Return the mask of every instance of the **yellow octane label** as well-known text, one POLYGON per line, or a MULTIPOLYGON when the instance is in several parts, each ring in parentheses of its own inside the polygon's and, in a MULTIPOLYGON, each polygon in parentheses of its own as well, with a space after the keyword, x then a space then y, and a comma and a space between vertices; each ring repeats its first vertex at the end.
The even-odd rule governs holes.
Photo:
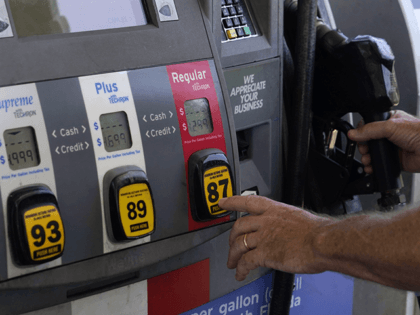
POLYGON ((222 209, 218 205, 219 199, 226 197, 231 197, 233 194, 232 182, 228 168, 225 166, 220 166, 207 170, 204 174, 204 186, 206 199, 209 213, 212 215, 218 215, 227 211, 222 209))
POLYGON ((30 254, 33 261, 40 261, 50 259, 61 254, 64 249, 65 238, 63 225, 61 217, 56 207, 51 205, 34 208, 24 213, 24 219, 27 241, 28 241, 30 254))
POLYGON ((151 233, 154 229, 154 209, 150 191, 146 183, 138 183, 123 187, 119 192, 119 201, 120 217, 126 237, 130 238, 133 237, 137 237, 151 233))

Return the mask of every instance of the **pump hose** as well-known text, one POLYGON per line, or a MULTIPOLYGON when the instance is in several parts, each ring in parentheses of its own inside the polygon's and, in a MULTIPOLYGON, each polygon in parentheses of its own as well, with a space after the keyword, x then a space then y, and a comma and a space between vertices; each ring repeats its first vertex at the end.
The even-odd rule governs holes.
MULTIPOLYGON (((295 38, 296 42, 294 49, 295 71, 295 90, 293 96, 293 109, 290 116, 289 127, 289 131, 290 139, 289 144, 288 161, 285 190, 285 202, 289 204, 301 207, 303 206, 304 187, 306 172, 306 166, 309 146, 311 117, 311 104, 314 72, 316 35, 316 29, 315 25, 317 10, 317 1, 313 0, 299 0, 297 14, 297 29, 295 38)), ((282 315, 289 314, 290 306, 293 290, 294 274, 285 273, 280 271, 276 271, 274 280, 272 300, 270 310, 270 315, 282 315)), ((294 10, 293 7, 297 0, 285 0, 285 15, 294 10)), ((285 27, 287 31, 287 24, 285 27)))

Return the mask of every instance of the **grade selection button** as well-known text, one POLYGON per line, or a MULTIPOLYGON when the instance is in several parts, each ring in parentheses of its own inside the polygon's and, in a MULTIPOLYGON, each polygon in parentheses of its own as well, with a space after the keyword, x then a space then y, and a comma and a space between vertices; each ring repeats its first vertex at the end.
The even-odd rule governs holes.
POLYGON ((129 238, 137 237, 150 234, 154 228, 154 208, 149 186, 145 183, 139 183, 126 186, 120 189, 119 194, 119 204, 121 220, 125 235, 129 238))
POLYGON ((113 177, 109 189, 109 206, 112 234, 114 240, 119 241, 127 241, 136 239, 147 236, 154 232, 155 228, 155 217, 154 204, 151 190, 145 173, 138 168, 135 170, 129 170, 114 176, 115 171, 108 172, 106 177, 113 177))
POLYGON ((221 198, 229 197, 233 196, 232 181, 229 170, 228 166, 219 166, 206 170, 204 174, 204 183, 205 193, 207 204, 207 208, 211 216, 222 214, 226 212, 226 210, 221 209, 218 203, 221 198))
POLYGON ((229 163, 224 153, 217 149, 206 149, 197 152, 192 155, 189 160, 189 184, 191 211, 194 220, 200 222, 207 221, 228 215, 230 212, 220 208, 218 204, 220 199, 233 196, 234 188, 233 177, 229 163))
POLYGON ((14 260, 18 265, 32 265, 44 263, 58 258, 63 254, 65 241, 64 227, 55 197, 49 189, 43 186, 37 186, 35 187, 30 187, 14 192, 9 196, 8 203, 8 214, 10 234, 11 235, 10 242, 12 249, 14 260))

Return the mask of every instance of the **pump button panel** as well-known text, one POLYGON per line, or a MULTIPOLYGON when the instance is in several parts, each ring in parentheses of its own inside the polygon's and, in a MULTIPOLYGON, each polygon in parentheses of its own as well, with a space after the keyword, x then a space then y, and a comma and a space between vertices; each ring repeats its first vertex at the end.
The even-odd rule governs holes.
POLYGON ((207 149, 196 152, 189 158, 189 176, 190 198, 192 215, 195 221, 208 221, 217 218, 223 217, 231 213, 220 208, 218 202, 223 198, 233 196, 234 186, 232 179, 231 169, 227 159, 224 153, 217 149, 207 149))
POLYGON ((14 259, 17 265, 33 265, 47 262, 55 259, 61 256, 64 250, 65 239, 64 228, 63 224, 56 200, 51 191, 45 187, 30 187, 12 193, 9 198, 8 203, 9 228, 10 232, 10 242, 13 249, 14 259))
POLYGON ((118 170, 110 171, 105 177, 105 184, 112 176, 109 192, 109 215, 110 221, 107 225, 112 228, 112 232, 111 239, 118 241, 127 241, 136 239, 147 236, 154 232, 155 228, 155 216, 153 199, 150 187, 146 175, 143 171, 136 167, 136 169, 126 171, 115 176, 118 170))
POLYGON ((258 33, 251 17, 251 13, 248 8, 246 0, 237 0, 233 1, 221 1, 222 9, 222 42, 226 42, 234 40, 258 36, 258 33))

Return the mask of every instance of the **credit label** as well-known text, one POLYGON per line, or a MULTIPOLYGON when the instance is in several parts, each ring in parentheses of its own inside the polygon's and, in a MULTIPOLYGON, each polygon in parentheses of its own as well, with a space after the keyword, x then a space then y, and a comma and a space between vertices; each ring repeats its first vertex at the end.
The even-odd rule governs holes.
POLYGON ((232 182, 228 168, 225 166, 219 166, 205 171, 204 176, 204 186, 206 199, 209 213, 212 215, 218 215, 226 212, 226 210, 221 209, 218 204, 220 199, 233 196, 232 182))
POLYGON ((146 183, 138 183, 126 186, 120 189, 119 194, 119 199, 120 217, 126 237, 137 237, 150 234, 154 229, 154 211, 151 193, 146 183))
POLYGON ((64 249, 65 238, 62 220, 58 209, 53 205, 48 205, 35 208, 27 211, 24 216, 24 220, 27 239, 28 241, 30 254, 33 261, 40 261, 50 259, 55 256, 60 256, 64 249))

